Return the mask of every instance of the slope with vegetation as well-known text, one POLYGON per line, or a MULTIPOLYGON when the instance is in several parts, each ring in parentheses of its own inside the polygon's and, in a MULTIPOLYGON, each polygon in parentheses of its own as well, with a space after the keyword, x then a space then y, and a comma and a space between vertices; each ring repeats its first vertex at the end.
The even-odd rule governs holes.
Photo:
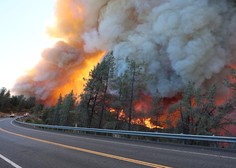
MULTIPOLYGON (((197 88, 190 82, 176 102, 168 102, 166 98, 162 98, 158 92, 154 95, 147 97, 144 89, 145 81, 152 77, 144 75, 143 65, 136 64, 134 60, 127 59, 127 70, 122 74, 118 76, 114 73, 115 66, 112 53, 109 53, 100 64, 99 62, 90 73, 89 78, 84 79, 86 82, 83 93, 77 95, 72 91, 65 96, 60 95, 57 102, 54 106, 48 107, 41 104, 37 104, 35 97, 26 97, 22 95, 18 96, 11 96, 10 91, 2 87, 0 94, 0 111, 5 113, 16 112, 29 112, 40 119, 40 122, 47 124, 87 127, 117 129, 137 130, 146 131, 159 131, 190 134, 213 135, 225 134, 228 135, 236 135, 228 126, 236 125, 236 118, 230 117, 235 114, 236 96, 236 84, 234 80, 236 77, 236 71, 232 70, 231 74, 232 80, 225 82, 233 95, 223 103, 219 104, 216 96, 217 88, 214 84, 204 93, 201 88, 197 88)), ((33 120, 39 122, 39 120, 33 120)))

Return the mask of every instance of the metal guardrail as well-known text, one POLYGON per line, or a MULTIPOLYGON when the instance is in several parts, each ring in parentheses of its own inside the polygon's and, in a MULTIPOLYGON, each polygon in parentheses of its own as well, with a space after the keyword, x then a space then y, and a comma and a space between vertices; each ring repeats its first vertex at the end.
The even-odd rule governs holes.
POLYGON ((90 128, 78 127, 62 126, 54 125, 36 124, 23 122, 15 120, 14 121, 15 123, 26 126, 30 127, 39 128, 49 129, 62 130, 66 130, 86 132, 101 133, 117 135, 124 135, 135 136, 148 137, 163 138, 174 139, 189 140, 204 141, 215 142, 219 142, 236 143, 236 137, 218 136, 195 135, 187 134, 175 134, 169 133, 149 132, 134 131, 118 130, 104 129, 90 128))

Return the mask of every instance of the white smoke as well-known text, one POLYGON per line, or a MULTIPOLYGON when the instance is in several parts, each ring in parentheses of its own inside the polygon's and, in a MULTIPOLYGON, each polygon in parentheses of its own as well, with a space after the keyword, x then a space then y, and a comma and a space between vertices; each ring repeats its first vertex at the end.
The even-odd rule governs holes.
POLYGON ((212 79, 215 75, 219 75, 223 70, 227 64, 236 59, 235 51, 236 41, 236 21, 235 19, 236 15, 235 10, 229 2, 220 0, 215 1, 211 0, 182 0, 160 1, 155 0, 151 1, 141 0, 136 1, 110 0, 102 10, 98 25, 89 31, 85 32, 83 36, 85 43, 84 47, 86 52, 92 52, 101 49, 110 50, 114 50, 114 55, 117 60, 118 74, 124 72, 126 67, 125 57, 128 57, 139 62, 145 61, 147 65, 146 70, 146 74, 154 77, 147 84, 147 89, 152 92, 159 91, 162 96, 172 96, 183 89, 186 84, 190 81, 195 82, 197 86, 202 86, 207 81, 212 79))
POLYGON ((32 75, 24 76, 20 78, 15 86, 14 90, 18 91, 25 95, 35 95, 38 99, 43 100, 47 99, 50 95, 53 90, 57 87, 65 85, 68 80, 69 82, 69 74, 71 73, 71 69, 76 66, 80 64, 83 59, 81 52, 77 49, 63 42, 57 42, 53 48, 49 48, 44 51, 42 55, 42 59, 36 66, 32 71, 32 75))
POLYGON ((37 67, 33 77, 28 75, 19 81, 16 85, 16 90, 20 91, 29 89, 32 94, 47 97, 54 88, 65 84, 57 79, 63 77, 66 79, 73 70, 82 68, 90 55, 102 51, 113 51, 117 68, 117 75, 121 74, 127 69, 126 58, 134 60, 138 63, 145 62, 145 73, 153 77, 147 83, 147 90, 153 93, 158 90, 162 96, 170 97, 181 91, 189 81, 195 82, 197 86, 204 86, 213 82, 220 82, 227 66, 236 61, 236 12, 230 0, 75 0, 58 0, 56 13, 57 21, 56 27, 50 33, 65 40, 69 44, 63 43, 58 43, 54 48, 45 51, 41 62, 37 67), (42 88, 38 89, 33 89, 39 85, 34 85, 35 82, 42 82, 42 88), (44 86, 43 84, 46 81, 51 84, 44 86))

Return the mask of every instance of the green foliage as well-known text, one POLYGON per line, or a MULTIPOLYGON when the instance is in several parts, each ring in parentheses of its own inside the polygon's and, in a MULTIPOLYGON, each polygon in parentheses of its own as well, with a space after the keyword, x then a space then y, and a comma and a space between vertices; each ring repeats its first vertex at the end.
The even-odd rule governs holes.
POLYGON ((60 108, 59 114, 60 116, 59 125, 69 125, 72 123, 69 120, 70 113, 73 109, 74 111, 75 106, 76 98, 73 92, 73 90, 68 94, 67 94, 63 100, 63 101, 60 108))
POLYGON ((41 113, 44 108, 44 105, 40 104, 36 104, 32 109, 33 113, 36 114, 41 113))
POLYGON ((42 118, 44 122, 48 124, 59 125, 74 125, 77 121, 76 122, 75 111, 74 111, 76 104, 76 100, 77 100, 76 96, 72 90, 71 92, 63 97, 60 95, 56 104, 54 107, 46 108, 43 110, 43 114, 42 118))
POLYGON ((36 98, 31 96, 32 97, 28 97, 25 102, 25 108, 28 109, 32 109, 36 104, 36 98))
POLYGON ((23 95, 15 95, 11 96, 10 91, 3 87, 3 88, 0 89, 0 111, 6 112, 15 111, 20 112, 24 111, 28 111, 32 110, 36 103, 36 98, 34 97, 29 97, 27 98, 23 95))
POLYGON ((2 89, 1 87, 0 94, 0 110, 3 111, 8 110, 8 109, 10 105, 10 91, 3 87, 2 89))
POLYGON ((19 103, 17 107, 17 111, 19 112, 23 111, 21 110, 25 107, 26 101, 26 97, 25 99, 24 95, 20 95, 19 97, 18 95, 18 99, 19 103))
POLYGON ((51 124, 52 122, 52 117, 54 108, 52 107, 48 107, 50 108, 46 107, 44 110, 43 108, 43 114, 41 118, 42 118, 42 122, 43 120, 45 124, 51 124))
POLYGON ((63 100, 61 93, 60 95, 57 102, 55 107, 53 108, 52 113, 52 117, 51 115, 52 119, 51 120, 52 124, 57 125, 59 125, 60 121, 60 111, 62 106, 63 100))

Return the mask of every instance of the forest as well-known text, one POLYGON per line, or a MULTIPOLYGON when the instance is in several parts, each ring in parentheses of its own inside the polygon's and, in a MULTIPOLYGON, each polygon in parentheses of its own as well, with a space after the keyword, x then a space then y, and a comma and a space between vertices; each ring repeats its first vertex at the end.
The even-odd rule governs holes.
POLYGON ((89 78, 84 79, 86 82, 83 92, 79 95, 75 94, 76 91, 71 90, 67 95, 59 95, 56 105, 51 106, 47 106, 37 101, 36 97, 29 97, 22 95, 11 95, 10 91, 3 87, 0 91, 0 108, 1 114, 8 113, 20 113, 29 112, 30 114, 27 121, 32 122, 56 125, 99 128, 144 131, 153 131, 177 133, 204 135, 236 135, 232 130, 233 125, 236 125, 235 104, 236 106, 236 72, 233 68, 229 73, 231 78, 223 81, 231 96, 226 99, 220 101, 217 89, 217 85, 212 85, 208 88, 204 90, 195 86, 195 84, 190 81, 182 93, 180 93, 174 97, 170 98, 161 97, 158 91, 153 95, 144 90, 145 86, 145 81, 152 77, 145 74, 143 69, 144 65, 135 63, 135 60, 126 60, 128 66, 126 71, 118 77, 115 73, 115 68, 113 53, 108 53, 105 58, 91 70, 89 74, 89 78))

